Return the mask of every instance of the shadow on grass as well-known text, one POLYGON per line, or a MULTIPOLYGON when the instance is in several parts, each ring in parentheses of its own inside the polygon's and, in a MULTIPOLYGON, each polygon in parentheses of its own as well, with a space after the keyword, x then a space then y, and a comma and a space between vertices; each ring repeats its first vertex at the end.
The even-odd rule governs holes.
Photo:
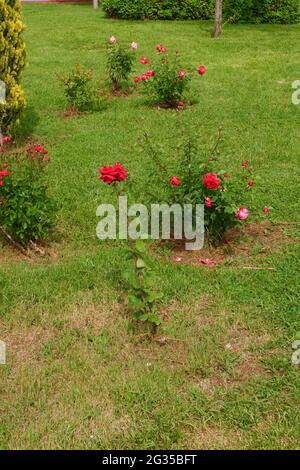
POLYGON ((17 131, 17 137, 22 141, 33 134, 36 127, 40 119, 40 118, 34 107, 30 106, 28 106, 22 119, 21 118, 21 123, 17 131))

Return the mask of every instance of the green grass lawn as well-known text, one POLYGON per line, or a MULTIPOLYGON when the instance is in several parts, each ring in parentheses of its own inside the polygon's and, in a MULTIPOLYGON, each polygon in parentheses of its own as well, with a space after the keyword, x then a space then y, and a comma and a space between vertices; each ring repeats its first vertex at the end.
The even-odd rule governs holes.
POLYGON ((211 38, 212 23, 208 22, 132 22, 109 20, 88 5, 28 5, 24 7, 28 64, 23 80, 28 102, 28 108, 20 133, 32 135, 49 149, 52 161, 49 169, 50 189, 61 204, 57 233, 46 258, 25 259, 3 244, 0 253, 0 338, 7 343, 7 366, 0 366, 0 448, 161 449, 292 449, 299 448, 300 369, 291 365, 292 343, 299 329, 299 251, 297 225, 290 224, 299 220, 299 153, 300 107, 291 104, 291 83, 299 78, 299 26, 226 26, 223 38, 217 41, 211 38), (120 160, 146 188, 147 173, 140 139, 146 129, 164 146, 177 146, 179 119, 200 135, 204 154, 208 151, 218 126, 223 125, 222 156, 229 173, 243 160, 249 160, 255 167, 257 185, 254 198, 257 207, 269 206, 276 245, 263 257, 256 242, 247 258, 241 253, 214 269, 174 263, 168 249, 157 257, 156 268, 165 297, 162 307, 163 325, 159 332, 160 341, 142 341, 129 327, 128 318, 120 300, 123 294, 121 275, 126 263, 124 244, 99 242, 95 235, 97 206, 109 192, 98 182, 97 168, 120 160), (207 75, 192 83, 192 94, 200 101, 190 109, 180 114, 147 106, 141 95, 110 99, 105 110, 69 119, 61 117, 66 105, 56 74, 66 73, 78 61, 94 70, 100 81, 105 81, 105 39, 113 34, 125 42, 138 41, 141 55, 151 56, 156 43, 161 42, 169 48, 178 48, 192 66, 207 65, 207 75), (265 269, 243 269, 248 265, 265 269))

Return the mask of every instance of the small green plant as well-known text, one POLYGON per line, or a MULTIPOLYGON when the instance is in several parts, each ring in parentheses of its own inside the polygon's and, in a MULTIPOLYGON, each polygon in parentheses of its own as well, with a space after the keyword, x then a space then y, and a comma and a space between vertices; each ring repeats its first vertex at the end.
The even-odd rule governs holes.
POLYGON ((50 229, 54 226, 56 206, 56 204, 49 195, 44 176, 45 167, 47 166, 49 161, 48 152, 41 145, 31 145, 27 150, 26 154, 17 151, 8 153, 4 152, 0 152, 0 233, 10 242, 15 245, 20 245, 25 248, 29 243, 45 239, 49 234, 50 229))
POLYGON ((82 67, 80 63, 77 63, 75 67, 65 76, 58 77, 64 86, 64 92, 69 104, 70 108, 80 111, 87 111, 91 109, 95 106, 96 100, 96 91, 93 85, 93 70, 86 70, 82 67))
POLYGON ((134 42, 129 49, 119 44, 113 35, 108 41, 107 52, 107 69, 108 79, 111 87, 113 91, 119 91, 122 87, 122 83, 128 83, 128 80, 133 67, 134 56, 134 52, 137 48, 137 46, 134 42))
POLYGON ((161 323, 158 313, 157 305, 162 297, 162 293, 157 291, 155 287, 158 283, 157 277, 153 269, 152 262, 147 254, 146 245, 142 240, 137 240, 134 246, 128 249, 127 258, 132 261, 132 265, 125 271, 124 276, 130 289, 130 292, 128 296, 128 303, 129 309, 135 321, 144 322, 151 326, 152 332, 155 332, 157 328, 161 323))

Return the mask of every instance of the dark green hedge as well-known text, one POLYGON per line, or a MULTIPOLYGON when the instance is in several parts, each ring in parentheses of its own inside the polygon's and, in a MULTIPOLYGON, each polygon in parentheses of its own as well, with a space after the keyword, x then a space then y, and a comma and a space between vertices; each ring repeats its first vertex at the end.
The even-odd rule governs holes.
MULTIPOLYGON (((102 7, 109 17, 113 17, 127 19, 165 19, 169 20, 180 19, 208 19, 213 17, 214 13, 215 0, 102 0, 102 7)), ((264 23, 294 23, 299 21, 299 12, 300 0, 223 0, 224 19, 229 19, 233 22, 264 23)))
POLYGON ((300 0, 224 0, 224 12, 226 19, 231 18, 233 22, 262 23, 280 23, 285 24, 298 22, 299 18, 300 0))
POLYGON ((183 19, 207 19, 212 18, 215 0, 102 0, 102 6, 105 12, 111 17, 127 19, 162 19, 166 20, 183 19))

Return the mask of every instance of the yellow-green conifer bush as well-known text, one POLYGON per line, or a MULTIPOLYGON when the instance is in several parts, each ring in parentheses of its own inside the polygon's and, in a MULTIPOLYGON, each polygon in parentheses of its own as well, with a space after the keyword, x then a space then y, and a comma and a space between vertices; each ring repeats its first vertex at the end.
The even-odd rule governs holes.
POLYGON ((20 0, 0 0, 0 80, 5 83, 6 91, 5 102, 0 99, 0 131, 4 134, 12 131, 18 124, 22 113, 25 107, 26 103, 25 97, 22 89, 20 85, 20 74, 25 65, 26 58, 25 49, 25 45, 22 36, 24 28, 21 18, 21 5, 20 0))

